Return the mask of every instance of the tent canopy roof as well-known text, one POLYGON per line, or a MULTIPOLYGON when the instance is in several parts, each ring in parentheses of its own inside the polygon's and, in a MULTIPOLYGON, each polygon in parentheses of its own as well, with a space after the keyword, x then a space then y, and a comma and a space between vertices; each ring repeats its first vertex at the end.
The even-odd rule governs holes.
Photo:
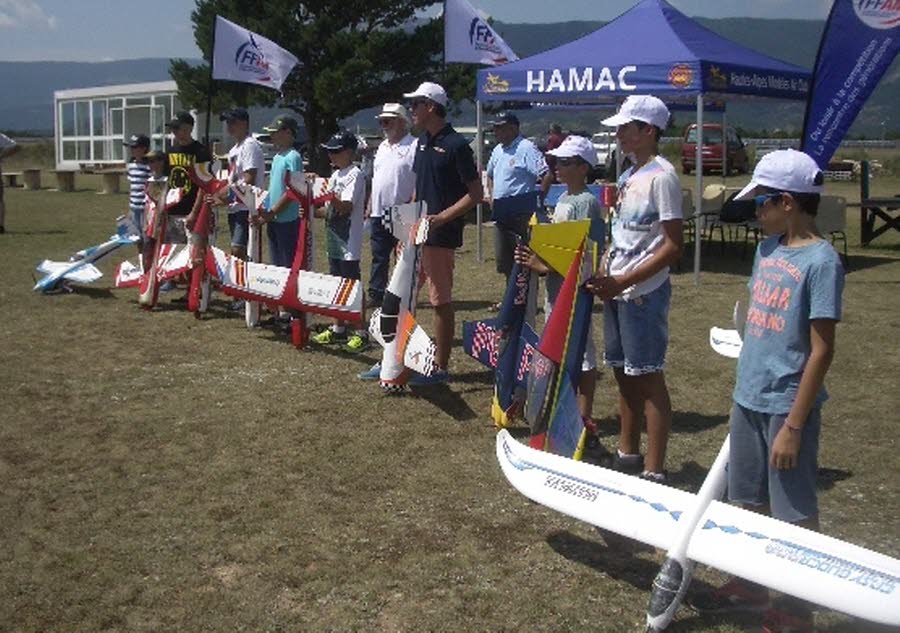
POLYGON ((810 78, 809 71, 742 46, 718 35, 681 13, 664 0, 642 0, 638 4, 605 26, 581 38, 553 49, 502 66, 478 71, 478 95, 481 100, 578 101, 617 101, 632 93, 652 93, 662 97, 694 96, 699 93, 737 94, 805 100, 810 78))

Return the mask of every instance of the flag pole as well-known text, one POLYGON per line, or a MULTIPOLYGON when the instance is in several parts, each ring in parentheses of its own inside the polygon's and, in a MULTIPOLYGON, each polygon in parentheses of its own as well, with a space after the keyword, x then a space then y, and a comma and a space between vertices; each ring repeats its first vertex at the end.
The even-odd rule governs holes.
POLYGON ((212 101, 214 89, 213 71, 214 63, 217 15, 213 15, 209 69, 206 111, 205 134, 204 141, 211 154, 213 149, 213 145, 210 138, 210 124, 212 116, 211 112, 212 108, 212 101))

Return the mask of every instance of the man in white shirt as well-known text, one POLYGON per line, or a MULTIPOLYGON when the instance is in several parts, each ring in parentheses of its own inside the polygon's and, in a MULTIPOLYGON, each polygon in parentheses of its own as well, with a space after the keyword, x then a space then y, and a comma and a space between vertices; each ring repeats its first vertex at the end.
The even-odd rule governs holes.
POLYGON ((15 142, 4 134, 0 133, 0 234, 5 233, 5 206, 3 192, 2 167, 2 159, 12 155, 18 151, 19 147, 15 142))
MULTIPOLYGON (((265 187, 265 166, 262 146, 249 132, 249 115, 246 109, 235 108, 222 113, 220 120, 225 121, 228 133, 235 141, 235 145, 228 151, 228 160, 229 180, 234 183, 241 182, 261 188, 265 187)), ((249 212, 246 206, 235 198, 230 202, 228 210, 228 222, 231 235, 231 251, 233 256, 246 260, 249 231, 248 218, 249 212)))
POLYGON ((386 103, 377 118, 385 138, 378 147, 374 160, 372 191, 368 213, 371 231, 372 267, 368 290, 370 306, 377 307, 381 305, 387 283, 391 253, 396 245, 396 238, 382 226, 383 208, 410 202, 415 189, 415 175, 413 171, 416 143, 415 138, 408 132, 409 122, 406 108, 398 103, 386 103))

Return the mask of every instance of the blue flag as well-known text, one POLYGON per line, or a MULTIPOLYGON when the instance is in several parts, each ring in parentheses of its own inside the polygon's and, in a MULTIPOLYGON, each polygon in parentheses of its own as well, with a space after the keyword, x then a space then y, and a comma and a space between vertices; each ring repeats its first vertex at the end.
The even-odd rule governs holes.
POLYGON ((813 83, 805 115, 801 149, 813 157, 822 169, 826 169, 831 158, 866 101, 900 50, 900 2, 893 0, 835 0, 823 33, 813 73, 813 83))

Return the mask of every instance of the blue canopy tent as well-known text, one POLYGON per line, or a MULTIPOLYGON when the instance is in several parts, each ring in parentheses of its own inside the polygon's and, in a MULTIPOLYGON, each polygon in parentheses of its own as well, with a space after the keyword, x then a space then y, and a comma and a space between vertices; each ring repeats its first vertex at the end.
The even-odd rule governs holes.
MULTIPOLYGON (((698 132, 697 165, 701 164, 704 98, 748 97, 805 100, 809 91, 810 73, 802 68, 783 62, 737 44, 712 32, 681 13, 664 0, 643 0, 605 26, 579 39, 542 53, 501 66, 477 71, 477 89, 478 149, 481 149, 481 107, 484 102, 522 101, 541 103, 618 103, 630 94, 652 94, 666 101, 695 101, 698 132)), ((695 213, 699 214, 702 189, 702 169, 697 169, 695 213)), ((700 246, 697 239, 694 267, 695 279, 699 284, 700 246)))

